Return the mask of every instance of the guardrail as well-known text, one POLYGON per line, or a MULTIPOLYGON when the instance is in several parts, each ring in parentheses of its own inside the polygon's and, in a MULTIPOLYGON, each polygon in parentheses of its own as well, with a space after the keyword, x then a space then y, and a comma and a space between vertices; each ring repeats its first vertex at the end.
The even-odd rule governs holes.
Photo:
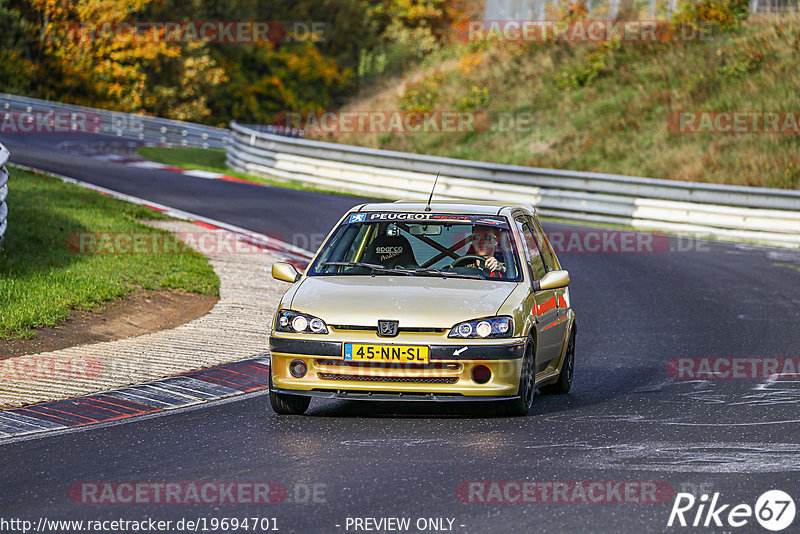
POLYGON ((229 166, 239 171, 282 180, 298 180, 325 188, 367 196, 427 199, 437 172, 441 174, 434 198, 451 199, 525 201, 535 206, 541 215, 577 221, 628 225, 638 229, 796 247, 800 247, 800 191, 687 182, 596 173, 514 166, 388 151, 276 136, 259 131, 254 127, 231 122, 232 135, 226 158, 229 166))
POLYGON ((8 207, 6 203, 6 199, 8 194, 8 187, 7 183, 9 179, 9 173, 5 165, 8 161, 10 157, 9 151, 0 143, 0 248, 2 247, 2 243, 7 226, 8 207))
MULTIPOLYGON (((230 135, 230 130, 192 123, 128 113, 116 112, 8 94, 0 93, 0 113, 26 114, 56 112, 64 114, 69 113, 70 119, 65 121, 73 126, 74 131, 78 129, 81 118, 88 117, 100 120, 90 121, 92 133, 102 133, 172 146, 223 147, 227 145, 230 135)), ((32 120, 37 121, 36 117, 31 116, 32 120)))

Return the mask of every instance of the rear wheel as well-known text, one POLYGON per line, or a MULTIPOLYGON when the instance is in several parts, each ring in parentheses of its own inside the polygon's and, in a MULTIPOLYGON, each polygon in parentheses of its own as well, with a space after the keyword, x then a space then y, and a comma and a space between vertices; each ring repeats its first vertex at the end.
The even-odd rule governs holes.
POLYGON ((525 350, 520 377, 518 392, 518 398, 508 401, 506 408, 507 415, 514 416, 523 416, 527 415, 532 405, 535 393, 535 374, 534 370, 535 346, 533 338, 529 338, 525 350))
POLYGON ((552 384, 540 388, 541 392, 545 394, 563 394, 569 392, 572 385, 574 370, 575 340, 576 333, 573 325, 566 351, 563 365, 556 382, 552 384))
POLYGON ((272 367, 270 364, 269 379, 269 384, 270 392, 269 394, 271 407, 277 414, 284 415, 303 415, 310 405, 311 397, 283 394, 273 391, 272 374, 272 367))

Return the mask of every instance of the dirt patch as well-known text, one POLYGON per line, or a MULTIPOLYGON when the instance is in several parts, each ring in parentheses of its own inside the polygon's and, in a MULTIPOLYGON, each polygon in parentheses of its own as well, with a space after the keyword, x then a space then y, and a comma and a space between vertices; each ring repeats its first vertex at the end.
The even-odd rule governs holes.
POLYGON ((110 302, 99 312, 73 311, 66 322, 57 327, 51 327, 36 329, 37 336, 32 339, 17 339, 0 341, 0 359, 52 351, 85 344, 116 340, 173 328, 191 321, 208 313, 220 298, 216 296, 196 294, 174 290, 148 291, 140 290, 124 298, 110 302))

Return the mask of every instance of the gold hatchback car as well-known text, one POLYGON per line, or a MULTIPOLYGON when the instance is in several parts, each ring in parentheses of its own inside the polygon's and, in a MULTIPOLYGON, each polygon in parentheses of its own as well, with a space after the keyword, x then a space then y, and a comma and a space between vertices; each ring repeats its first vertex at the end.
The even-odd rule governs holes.
POLYGON ((343 216, 302 275, 289 263, 276 263, 271 271, 275 278, 293 283, 280 302, 271 337, 270 402, 278 414, 303 414, 313 397, 356 400, 449 401, 501 401, 507 414, 527 415, 536 389, 543 393, 569 392, 573 377, 576 324, 568 292, 569 275, 560 265, 532 207, 528 204, 487 202, 401 202, 358 205, 343 216))

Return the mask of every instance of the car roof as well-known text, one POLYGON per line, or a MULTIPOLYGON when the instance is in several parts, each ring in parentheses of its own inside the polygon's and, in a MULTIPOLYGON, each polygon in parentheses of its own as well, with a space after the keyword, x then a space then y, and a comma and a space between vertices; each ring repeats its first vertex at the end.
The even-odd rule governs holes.
POLYGON ((517 202, 490 201, 438 200, 430 203, 430 210, 426 210, 427 203, 419 200, 400 200, 395 202, 375 203, 369 203, 354 207, 352 211, 358 211, 362 212, 369 211, 417 213, 424 213, 428 211, 439 213, 449 213, 485 215, 498 215, 504 208, 521 208, 531 213, 535 213, 533 206, 527 203, 517 202))

